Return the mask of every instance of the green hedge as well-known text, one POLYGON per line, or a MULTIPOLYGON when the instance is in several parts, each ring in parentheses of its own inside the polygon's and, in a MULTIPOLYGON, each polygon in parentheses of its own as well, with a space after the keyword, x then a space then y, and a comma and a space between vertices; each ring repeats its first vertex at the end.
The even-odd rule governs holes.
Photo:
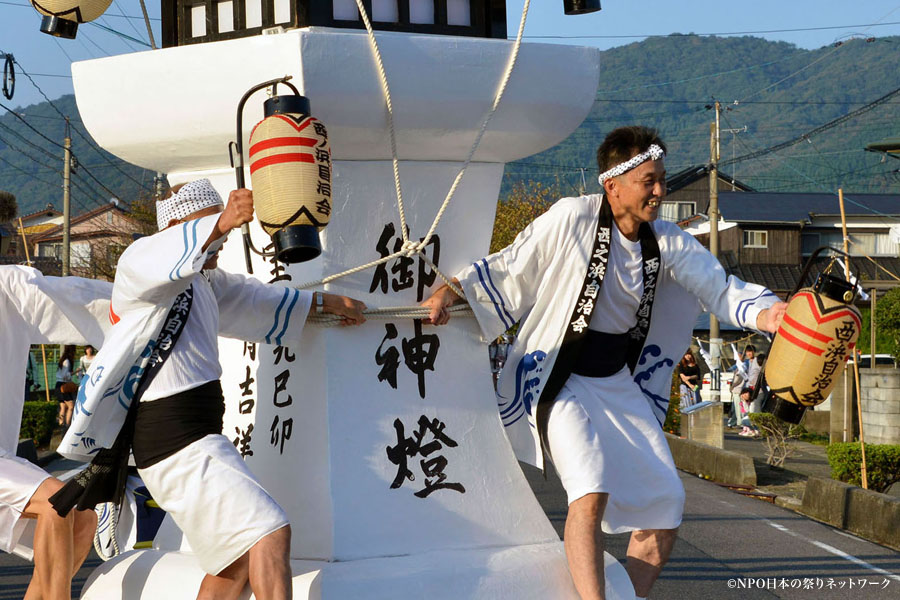
POLYGON ((52 434, 57 424, 56 420, 59 409, 59 403, 42 401, 34 402, 29 401, 24 403, 21 428, 19 438, 32 438, 37 446, 45 446, 50 443, 52 434))
MULTIPOLYGON (((873 491, 884 492, 894 483, 900 481, 900 445, 872 445, 866 444, 866 459, 868 488, 873 491)), ((832 478, 855 485, 861 486, 861 457, 860 444, 856 442, 832 443, 827 449, 827 455, 832 471, 832 478)))

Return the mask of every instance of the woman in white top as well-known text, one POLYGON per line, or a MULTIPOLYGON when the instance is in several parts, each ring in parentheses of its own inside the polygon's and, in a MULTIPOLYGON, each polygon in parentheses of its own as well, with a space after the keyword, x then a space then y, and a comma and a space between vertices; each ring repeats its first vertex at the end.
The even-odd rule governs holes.
POLYGON ((83 377, 90 367, 96 354, 95 348, 89 344, 85 348, 85 354, 80 358, 79 367, 76 373, 79 377, 83 377))

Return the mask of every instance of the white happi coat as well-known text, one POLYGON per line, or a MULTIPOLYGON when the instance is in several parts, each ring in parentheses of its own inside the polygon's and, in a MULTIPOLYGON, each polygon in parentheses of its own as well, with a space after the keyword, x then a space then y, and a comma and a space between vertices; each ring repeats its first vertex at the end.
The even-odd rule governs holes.
MULTIPOLYGON (((224 243, 224 237, 213 242, 205 252, 202 247, 218 221, 219 215, 211 215, 168 228, 154 235, 137 240, 124 252, 119 261, 110 309, 111 317, 115 322, 102 348, 82 381, 76 402, 73 423, 57 450, 66 457, 88 460, 101 448, 111 447, 122 425, 145 366, 155 346, 166 317, 176 297, 199 276, 203 266, 224 243)), ((219 335, 243 340, 290 346, 298 342, 309 310, 312 293, 275 285, 267 285, 257 280, 215 269, 208 272, 219 309, 219 335)))
MULTIPOLYGON (((109 328, 108 313, 112 283, 73 277, 45 277, 33 268, 18 266, 0 266, 0 369, 2 373, 0 394, 0 497, 30 498, 41 481, 49 475, 15 456, 23 411, 25 373, 30 344, 90 344, 100 348, 104 338, 104 330, 109 328)), ((12 551, 26 528, 20 520, 22 507, 0 501, 0 550, 12 551)), ((31 549, 23 548, 16 552, 30 559, 31 549)))
MULTIPOLYGON (((494 338, 522 320, 499 380, 497 393, 502 422, 519 459, 543 468, 543 455, 535 421, 537 401, 551 372, 585 278, 594 242, 603 195, 591 195, 562 199, 520 233, 510 246, 475 263, 456 274, 486 338, 494 338)), ((664 422, 670 395, 672 369, 688 346, 697 316, 704 308, 737 327, 756 330, 757 314, 779 300, 766 288, 727 276, 718 261, 695 239, 673 223, 657 220, 651 224, 660 248, 661 266, 649 333, 633 376, 660 423, 664 422)), ((603 306, 595 307, 596 319, 602 319, 603 306)))

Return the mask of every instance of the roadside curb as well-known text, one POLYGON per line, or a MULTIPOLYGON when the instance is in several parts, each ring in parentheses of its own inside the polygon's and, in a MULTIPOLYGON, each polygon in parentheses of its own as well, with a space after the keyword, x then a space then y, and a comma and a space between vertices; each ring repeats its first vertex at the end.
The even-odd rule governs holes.
POLYGON ((676 466, 680 470, 699 475, 706 479, 721 483, 756 487, 757 481, 756 472, 752 457, 739 453, 717 448, 697 442, 685 439, 666 433, 665 435, 676 466))
POLYGON ((900 551, 900 499, 838 481, 816 477, 810 477, 798 512, 819 521, 896 550, 900 551))

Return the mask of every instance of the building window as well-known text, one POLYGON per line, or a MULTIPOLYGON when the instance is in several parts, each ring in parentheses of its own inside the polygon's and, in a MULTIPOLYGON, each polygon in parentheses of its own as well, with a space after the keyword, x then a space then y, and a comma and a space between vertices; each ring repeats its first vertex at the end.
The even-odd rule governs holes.
POLYGON ((743 232, 744 246, 746 248, 767 248, 767 231, 759 230, 746 230, 743 232))
POLYGON ((689 218, 696 214, 696 204, 693 202, 662 202, 660 208, 660 218, 667 221, 674 222, 679 222, 689 218))

